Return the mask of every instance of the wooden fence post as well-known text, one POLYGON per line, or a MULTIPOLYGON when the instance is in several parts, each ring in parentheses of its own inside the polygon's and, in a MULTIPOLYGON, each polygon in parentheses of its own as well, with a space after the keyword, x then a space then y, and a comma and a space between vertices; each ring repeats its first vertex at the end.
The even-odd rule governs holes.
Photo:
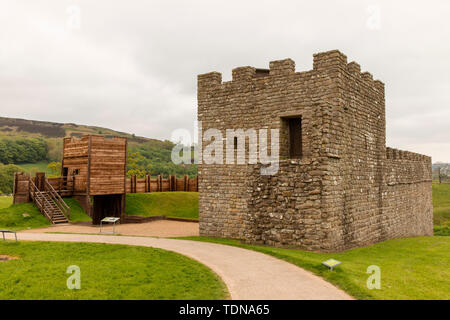
POLYGON ((189 179, 188 175, 185 174, 184 177, 184 191, 187 191, 185 192, 189 191, 189 179))
POLYGON ((145 190, 146 194, 148 192, 150 192, 150 183, 149 176, 150 175, 146 174, 145 179, 145 190))
POLYGON ((36 185, 39 191, 44 191, 45 181, 45 172, 37 172, 36 175, 36 185))
POLYGON ((177 180, 176 175, 171 175, 170 177, 171 185, 172 183, 171 191, 177 191, 177 180))
POLYGON ((134 175, 131 177, 132 185, 132 193, 136 193, 136 175, 134 175))
POLYGON ((162 179, 161 175, 158 175, 157 178, 157 192, 161 192, 162 190, 162 179))
POLYGON ((16 198, 17 188, 18 172, 14 172, 13 190, 13 204, 16 204, 16 198))

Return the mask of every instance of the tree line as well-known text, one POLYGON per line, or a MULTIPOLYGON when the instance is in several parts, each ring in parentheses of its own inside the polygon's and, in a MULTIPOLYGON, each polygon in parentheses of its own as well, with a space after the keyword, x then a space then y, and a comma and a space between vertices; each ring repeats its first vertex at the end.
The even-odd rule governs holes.
POLYGON ((41 161, 44 161, 48 159, 48 149, 46 141, 42 139, 38 138, 0 138, 0 163, 4 164, 27 163, 33 163, 41 161))
POLYGON ((174 144, 169 141, 165 141, 164 144, 157 146, 142 144, 143 145, 130 146, 127 159, 127 176, 129 177, 135 175, 139 178, 143 178, 147 174, 154 176, 161 174, 164 178, 170 175, 175 175, 179 177, 183 176, 186 174, 194 178, 197 174, 197 165, 174 164, 171 159, 171 155, 174 144))
POLYGON ((0 194, 10 194, 13 192, 14 176, 14 172, 22 171, 20 167, 17 166, 12 164, 4 165, 0 163, 0 194))

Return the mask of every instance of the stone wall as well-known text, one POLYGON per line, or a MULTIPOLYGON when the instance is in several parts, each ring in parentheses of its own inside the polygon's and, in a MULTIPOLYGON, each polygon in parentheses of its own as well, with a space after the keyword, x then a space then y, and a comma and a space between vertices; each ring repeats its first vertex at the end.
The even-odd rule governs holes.
POLYGON ((388 216, 388 220, 392 222, 391 225, 387 226, 389 238, 396 237, 407 237, 425 235, 433 235, 433 218, 432 195, 432 179, 431 158, 426 156, 406 151, 387 148, 387 156, 384 173, 385 182, 383 192, 383 211, 388 216))
MULTIPOLYGON (((202 122, 203 132, 210 128, 220 129, 224 136, 227 129, 280 129, 280 168, 277 174, 268 177, 260 174, 261 164, 199 164, 199 185, 200 235, 242 239, 247 242, 274 245, 294 245, 304 249, 320 251, 338 251, 401 236, 432 235, 431 158, 385 147, 385 121, 384 84, 366 72, 362 73, 356 62, 347 63, 347 57, 337 50, 314 55, 313 70, 295 73, 295 63, 290 59, 270 62, 270 70, 242 67, 232 70, 232 81, 222 83, 221 74, 214 72, 198 76, 198 119, 202 122), (284 120, 294 116, 302 117, 302 158, 289 160, 289 135, 284 120)), ((251 148, 248 141, 246 151, 251 148)))

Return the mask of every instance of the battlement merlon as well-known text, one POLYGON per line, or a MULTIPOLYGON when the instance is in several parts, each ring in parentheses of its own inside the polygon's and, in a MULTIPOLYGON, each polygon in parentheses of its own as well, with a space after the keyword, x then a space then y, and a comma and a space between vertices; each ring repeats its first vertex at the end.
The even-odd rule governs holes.
POLYGON ((222 84, 222 74, 218 72, 210 72, 208 73, 202 74, 197 76, 198 84, 198 88, 199 92, 202 89, 214 88, 222 84))
POLYGON ((287 75, 295 73, 295 63, 292 59, 288 58, 283 60, 271 61, 269 65, 270 67, 270 75, 278 76, 283 75, 287 75))
POLYGON ((333 50, 325 52, 317 53, 313 55, 313 71, 326 71, 333 70, 337 69, 346 70, 347 66, 347 56, 342 53, 338 50, 333 50))
MULTIPOLYGON (((332 50, 325 52, 317 53, 313 55, 313 67, 312 71, 319 72, 345 72, 350 74, 354 77, 372 87, 376 90, 384 94, 384 83, 379 80, 374 80, 372 74, 368 72, 361 72, 361 68, 359 64, 355 62, 347 63, 347 59, 346 55, 337 50, 332 50)), ((295 73, 295 63, 292 59, 288 58, 287 59, 272 61, 269 64, 269 69, 260 69, 249 66, 237 67, 232 70, 232 82, 249 82, 262 76, 267 77, 289 75, 295 73)), ((222 84, 222 75, 218 72, 212 72, 198 75, 198 90, 213 90, 222 84)))

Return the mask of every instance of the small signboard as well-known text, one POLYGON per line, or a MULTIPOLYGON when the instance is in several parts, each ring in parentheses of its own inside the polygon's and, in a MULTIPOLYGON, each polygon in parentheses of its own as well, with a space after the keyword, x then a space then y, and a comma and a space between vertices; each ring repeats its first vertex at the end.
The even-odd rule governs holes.
POLYGON ((341 262, 334 259, 331 259, 327 260, 321 263, 324 265, 330 268, 330 270, 333 270, 333 268, 341 264, 341 262))
POLYGON ((103 222, 114 223, 116 222, 121 219, 117 217, 105 217, 105 218, 100 221, 103 222))
POLYGON ((115 226, 116 222, 120 220, 120 218, 116 217, 104 217, 100 222, 100 233, 102 233, 102 224, 105 223, 113 223, 113 229, 112 234, 115 234, 115 226))

